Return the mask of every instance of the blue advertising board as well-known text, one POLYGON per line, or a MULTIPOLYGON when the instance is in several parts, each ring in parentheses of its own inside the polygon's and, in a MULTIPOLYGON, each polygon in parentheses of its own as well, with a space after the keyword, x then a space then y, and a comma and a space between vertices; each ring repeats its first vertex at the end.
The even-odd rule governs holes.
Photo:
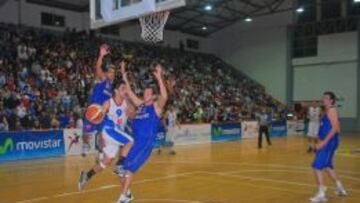
POLYGON ((222 123, 224 124, 217 123, 213 123, 211 129, 211 138, 213 142, 225 141, 229 141, 238 140, 241 138, 241 124, 239 123, 222 123))
POLYGON ((165 128, 161 125, 158 130, 157 135, 154 142, 154 146, 155 148, 159 148, 163 143, 164 145, 165 140, 166 132, 165 128))
POLYGON ((286 136, 287 134, 287 124, 285 120, 283 121, 273 121, 271 124, 269 131, 270 136, 274 137, 281 136, 286 136))
POLYGON ((41 158, 57 156, 61 156, 65 154, 64 144, 63 131, 41 131, 35 132, 4 132, 0 133, 0 161, 15 160, 41 158))

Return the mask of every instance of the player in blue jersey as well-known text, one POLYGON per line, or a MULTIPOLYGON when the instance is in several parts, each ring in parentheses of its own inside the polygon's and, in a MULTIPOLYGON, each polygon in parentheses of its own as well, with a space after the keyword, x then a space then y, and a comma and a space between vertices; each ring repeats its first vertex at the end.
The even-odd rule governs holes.
POLYGON ((161 115, 168 98, 167 91, 162 78, 162 68, 158 63, 154 69, 153 75, 154 75, 160 89, 160 94, 156 102, 153 98, 154 95, 152 87, 146 87, 143 93, 143 99, 138 98, 132 90, 125 71, 125 66, 121 69, 124 80, 128 87, 128 95, 133 104, 138 107, 136 115, 132 122, 132 126, 133 136, 135 140, 134 144, 124 162, 124 168, 126 172, 123 177, 122 184, 122 193, 117 203, 128 203, 134 198, 130 191, 130 186, 134 175, 145 163, 151 155, 158 128, 160 124, 161 115))
POLYGON ((310 198, 310 201, 315 202, 323 202, 327 201, 326 194, 326 188, 324 185, 322 171, 326 171, 331 179, 333 180, 336 186, 336 194, 340 196, 346 196, 347 193, 337 176, 333 164, 333 159, 335 152, 338 147, 339 143, 340 124, 339 122, 338 113, 335 105, 336 95, 332 92, 325 92, 323 96, 323 103, 326 112, 321 121, 320 127, 318 135, 318 141, 316 145, 316 154, 315 159, 312 165, 316 179, 316 181, 318 188, 318 192, 314 197, 310 198))
MULTIPOLYGON (((109 46, 105 44, 100 46, 99 52, 99 56, 96 63, 95 69, 96 83, 94 87, 91 95, 88 100, 88 105, 97 104, 102 106, 105 102, 111 98, 112 94, 112 82, 115 77, 115 70, 113 66, 109 66, 106 70, 103 70, 103 61, 104 57, 110 53, 109 46)), ((84 143, 83 148, 83 156, 85 156, 86 149, 90 148, 89 141, 91 137, 96 135, 101 132, 102 126, 101 124, 95 125, 90 122, 84 117, 83 132, 83 139, 84 143)))

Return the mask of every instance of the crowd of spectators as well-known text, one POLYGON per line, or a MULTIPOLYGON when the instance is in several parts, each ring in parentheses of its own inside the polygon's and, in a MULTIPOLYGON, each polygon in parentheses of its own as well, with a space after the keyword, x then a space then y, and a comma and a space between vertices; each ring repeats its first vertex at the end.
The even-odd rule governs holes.
POLYGON ((98 48, 102 43, 108 43, 111 47, 111 55, 106 60, 104 67, 112 64, 116 66, 121 59, 128 62, 130 75, 136 93, 140 94, 144 82, 149 83, 153 80, 148 67, 154 61, 161 63, 166 71, 165 76, 168 89, 170 93, 170 100, 169 104, 177 110, 179 118, 182 122, 206 122, 229 121, 254 118, 256 113, 264 109, 271 109, 274 114, 282 116, 287 108, 266 93, 264 88, 239 72, 235 71, 231 67, 215 56, 178 50, 167 47, 154 46, 138 43, 133 43, 97 36, 92 33, 67 31, 60 33, 32 28, 6 24, 0 24, 0 131, 12 131, 67 128, 74 127, 82 118, 83 111, 87 104, 87 99, 95 82, 94 69, 93 67, 97 56, 98 48))

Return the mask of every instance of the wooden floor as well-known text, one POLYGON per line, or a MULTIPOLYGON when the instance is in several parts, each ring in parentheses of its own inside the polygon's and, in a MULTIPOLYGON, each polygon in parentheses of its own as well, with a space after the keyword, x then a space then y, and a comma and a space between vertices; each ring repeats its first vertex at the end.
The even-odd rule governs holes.
MULTIPOLYGON (((310 166, 314 154, 305 153, 306 141, 303 137, 274 138, 273 145, 257 151, 255 140, 244 140, 237 142, 184 146, 177 147, 177 156, 153 153, 150 162, 138 173, 132 189, 136 198, 134 202, 157 203, 261 203, 267 202, 272 203, 300 203, 308 202, 308 198, 315 193, 314 181, 310 166)), ((94 157, 81 158, 76 156, 74 157, 29 161, 13 162, 0 165, 0 203, 6 203, 15 202, 19 203, 42 202, 56 203, 60 202, 73 203, 85 202, 90 203, 115 203, 120 193, 118 178, 108 170, 94 177, 83 192, 77 192, 77 179, 81 169, 87 169, 93 165, 94 157)), ((333 192, 333 186, 326 177, 326 183, 330 187, 328 193, 330 203, 339 202, 343 203, 360 202, 360 135, 356 136, 344 136, 339 150, 336 156, 335 164, 342 179, 349 192, 349 196, 344 198, 336 197, 333 192)))

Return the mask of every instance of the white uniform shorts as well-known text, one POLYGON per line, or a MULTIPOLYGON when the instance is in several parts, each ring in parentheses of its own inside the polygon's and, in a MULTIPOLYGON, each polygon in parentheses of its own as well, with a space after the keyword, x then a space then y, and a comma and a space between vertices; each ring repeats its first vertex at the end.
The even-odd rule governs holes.
POLYGON ((125 145, 130 142, 134 142, 133 138, 130 135, 123 131, 118 129, 109 128, 105 128, 103 131, 104 146, 103 151, 107 157, 111 158, 115 158, 119 149, 119 147, 125 145))

